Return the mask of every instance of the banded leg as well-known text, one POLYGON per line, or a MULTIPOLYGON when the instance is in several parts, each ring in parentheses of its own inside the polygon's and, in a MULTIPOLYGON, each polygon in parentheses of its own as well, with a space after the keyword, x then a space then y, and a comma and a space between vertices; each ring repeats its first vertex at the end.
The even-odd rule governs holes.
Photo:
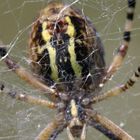
POLYGON ((19 65, 13 60, 8 56, 7 57, 7 52, 4 46, 0 46, 0 55, 8 67, 10 69, 16 73, 19 77, 33 86, 45 92, 48 92, 52 94, 52 95, 57 94, 55 90, 53 89, 52 89, 44 84, 31 74, 22 67, 19 65))
POLYGON ((55 140, 55 139, 60 132, 63 131, 63 130, 66 126, 64 119, 63 113, 62 115, 61 113, 57 115, 53 122, 49 123, 45 129, 41 131, 41 132, 37 138, 35 139, 38 140, 55 140))
POLYGON ((114 88, 110 90, 105 93, 103 93, 103 94, 93 98, 93 102, 92 100, 93 103, 101 101, 109 97, 117 96, 118 95, 124 92, 133 86, 138 79, 139 77, 140 79, 140 65, 137 70, 132 76, 130 79, 129 77, 129 79, 126 83, 114 88))
POLYGON ((97 125, 98 126, 94 125, 93 126, 100 131, 109 138, 115 140, 134 140, 134 138, 132 137, 122 129, 118 126, 112 122, 112 121, 107 118, 103 116, 102 116, 96 112, 92 110, 86 110, 87 114, 91 117, 93 122, 99 123, 100 124, 98 125, 102 127, 97 127, 99 126, 97 125))
POLYGON ((107 71, 107 73, 102 82, 100 86, 103 86, 105 82, 109 80, 110 78, 120 67, 127 52, 129 45, 129 44, 131 37, 132 23, 134 17, 134 13, 136 2, 136 0, 128 0, 128 7, 127 14, 126 18, 127 18, 124 31, 123 40, 121 45, 118 49, 118 51, 112 62, 107 71))
POLYGON ((6 88, 4 84, 0 84, 0 93, 3 93, 8 95, 11 96, 11 97, 16 99, 19 100, 32 104, 38 105, 45 106, 51 109, 52 109, 56 108, 56 104, 55 103, 50 101, 37 98, 24 94, 26 93, 21 93, 21 91, 18 91, 18 94, 16 91, 12 91, 11 89, 6 88))

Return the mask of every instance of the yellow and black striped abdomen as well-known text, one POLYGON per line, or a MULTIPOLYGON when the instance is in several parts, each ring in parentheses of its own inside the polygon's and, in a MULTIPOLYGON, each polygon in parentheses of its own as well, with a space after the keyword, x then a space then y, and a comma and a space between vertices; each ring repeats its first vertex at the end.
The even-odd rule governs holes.
MULTIPOLYGON (((92 84, 93 79, 95 79, 91 76, 97 72, 101 74, 98 75, 103 75, 99 69, 104 67, 103 50, 99 39, 96 35, 96 31, 94 29, 90 24, 90 23, 85 17, 83 18, 81 14, 76 10, 71 8, 68 8, 60 14, 59 12, 64 8, 64 5, 54 5, 56 6, 51 6, 44 9, 43 13, 40 17, 35 23, 32 30, 31 37, 30 45, 31 53, 31 58, 34 62, 33 68, 43 77, 45 81, 51 85, 58 82, 68 83, 72 83, 79 78, 79 82, 88 81, 83 83, 92 84), (46 16, 50 14, 50 18, 46 16)), ((98 77, 97 75, 94 77, 98 77)))

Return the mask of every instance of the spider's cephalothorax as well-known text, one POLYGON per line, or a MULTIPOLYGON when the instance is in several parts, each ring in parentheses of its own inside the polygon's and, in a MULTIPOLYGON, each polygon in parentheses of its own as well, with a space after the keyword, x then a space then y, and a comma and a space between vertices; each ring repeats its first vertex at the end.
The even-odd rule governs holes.
POLYGON ((67 85, 68 89, 72 89, 73 86, 76 82, 76 86, 81 87, 94 89, 96 86, 96 89, 103 75, 105 63, 104 62, 103 54, 103 50, 101 42, 91 22, 78 10, 63 4, 54 2, 49 4, 46 8, 41 11, 40 16, 35 22, 33 26, 31 35, 30 44, 30 53, 32 61, 32 67, 38 74, 42 75, 42 78, 48 83, 46 84, 52 85, 56 82, 61 82, 61 88, 62 86, 62 82, 66 84, 63 85, 67 85))

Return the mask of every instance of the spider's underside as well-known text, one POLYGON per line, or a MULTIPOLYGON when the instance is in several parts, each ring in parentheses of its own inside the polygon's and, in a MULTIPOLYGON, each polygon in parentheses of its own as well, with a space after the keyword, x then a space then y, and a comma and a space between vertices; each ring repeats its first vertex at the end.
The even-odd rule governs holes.
POLYGON ((50 101, 36 98, 28 95, 25 93, 14 92, 9 89, 2 82, 0 85, 0 93, 6 93, 12 97, 29 103, 42 105, 53 109, 57 109, 58 114, 52 122, 48 124, 46 128, 38 135, 37 140, 54 140, 60 132, 61 132, 66 128, 69 139, 74 140, 74 137, 78 137, 82 140, 86 140, 86 127, 91 126, 95 128, 105 135, 110 139, 116 140, 120 139, 125 140, 134 140, 131 136, 124 131, 108 119, 93 110, 92 105, 93 104, 111 96, 115 96, 125 91, 134 85, 135 81, 140 77, 140 66, 137 70, 127 82, 104 93, 101 93, 101 89, 108 80, 117 70, 120 66, 127 52, 130 40, 130 36, 136 1, 134 0, 128 0, 128 8, 124 34, 122 44, 118 49, 118 51, 107 71, 105 68, 104 55, 103 46, 100 39, 97 34, 95 29, 88 18, 83 15, 79 10, 61 3, 51 2, 46 8, 42 10, 38 19, 34 22, 30 39, 30 57, 32 61, 32 70, 36 73, 37 77, 32 75, 19 65, 11 58, 7 54, 4 44, 0 46, 0 54, 3 60, 7 65, 11 69, 20 77, 35 87, 48 94, 50 101))

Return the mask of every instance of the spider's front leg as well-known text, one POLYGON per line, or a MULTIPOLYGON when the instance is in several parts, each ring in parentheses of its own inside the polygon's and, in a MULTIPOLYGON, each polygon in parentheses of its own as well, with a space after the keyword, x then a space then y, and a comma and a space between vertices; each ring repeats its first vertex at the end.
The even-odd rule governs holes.
POLYGON ((4 45, 1 45, 0 48, 0 57, 2 57, 1 60, 3 60, 5 62, 9 69, 10 69, 16 73, 19 77, 27 82, 33 86, 43 91, 44 92, 48 92, 52 94, 50 95, 55 95, 57 94, 55 90, 42 83, 42 82, 30 73, 21 66, 18 64, 11 58, 7 55, 7 53, 6 49, 4 45))
POLYGON ((115 140, 134 140, 134 138, 132 137, 122 129, 110 120, 107 118, 92 110, 86 110, 87 115, 90 117, 89 125, 93 126, 95 128, 101 132, 110 139, 115 140))
POLYGON ((58 134, 63 131, 63 130, 67 125, 64 119, 64 115, 65 114, 61 113, 59 114, 58 114, 54 120, 50 123, 48 124, 46 128, 44 128, 36 139, 37 140, 55 140, 58 134))

